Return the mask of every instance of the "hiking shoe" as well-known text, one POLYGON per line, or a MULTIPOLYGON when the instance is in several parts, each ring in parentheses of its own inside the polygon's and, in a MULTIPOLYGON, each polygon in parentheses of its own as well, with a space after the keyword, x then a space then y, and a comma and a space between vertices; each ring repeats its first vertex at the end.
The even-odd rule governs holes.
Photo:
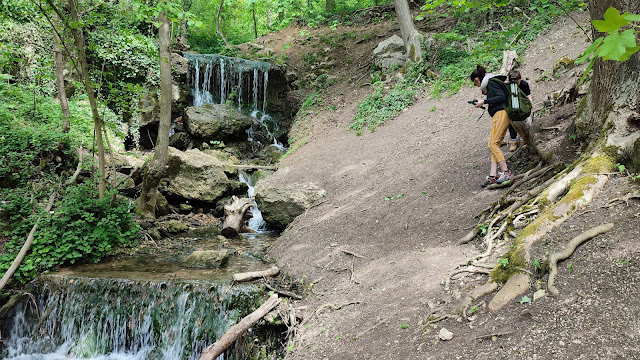
POLYGON ((513 141, 509 141, 509 151, 513 152, 514 151, 517 149, 518 145, 518 141, 516 140, 511 140, 513 141))
POLYGON ((489 185, 497 183, 496 177, 491 176, 487 176, 485 179, 485 180, 481 185, 483 188, 489 186, 489 185))
POLYGON ((497 177, 495 178, 495 182, 499 184, 501 184, 510 180, 513 178, 513 175, 511 171, 509 170, 508 169, 505 173, 499 172, 497 177))

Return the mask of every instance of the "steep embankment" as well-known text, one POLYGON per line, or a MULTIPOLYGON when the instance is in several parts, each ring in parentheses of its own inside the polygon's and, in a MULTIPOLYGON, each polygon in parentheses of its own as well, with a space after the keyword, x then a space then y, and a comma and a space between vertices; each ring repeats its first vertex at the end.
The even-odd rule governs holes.
MULTIPOLYGON (((499 197, 502 190, 482 190, 479 185, 488 171, 489 155, 486 144, 490 123, 488 115, 476 122, 480 112, 467 104, 467 100, 478 97, 479 90, 468 87, 448 98, 434 99, 422 94, 414 105, 374 133, 365 133, 359 137, 347 130, 358 103, 366 92, 352 74, 328 89, 326 96, 338 111, 320 111, 305 124, 308 143, 283 160, 274 176, 283 183, 315 183, 327 191, 327 197, 297 218, 269 252, 281 268, 306 286, 310 295, 295 305, 306 305, 305 326, 299 327, 294 348, 287 357, 291 359, 360 359, 385 357, 389 359, 446 358, 490 358, 537 354, 546 358, 556 358, 556 351, 566 345, 574 347, 579 354, 586 350, 591 333, 577 326, 563 326, 551 309, 566 302, 568 314, 582 311, 576 299, 585 290, 565 287, 566 297, 546 298, 526 307, 514 302, 498 312, 489 313, 484 306, 489 299, 480 299, 474 322, 448 320, 425 332, 422 324, 438 301, 446 298, 441 286, 455 268, 483 251, 472 245, 457 246, 455 242, 477 223, 475 216, 499 197), (454 331, 454 340, 442 343, 436 339, 441 325, 454 331), (552 338, 555 334, 561 338, 561 345, 537 346, 537 337, 552 338), (480 341, 476 337, 494 332, 496 342, 480 341)), ((562 57, 575 58, 587 45, 584 35, 571 20, 565 18, 532 44, 522 63, 521 71, 531 84, 537 105, 576 76, 570 72, 554 74, 554 68, 562 57)), ((562 116, 548 115, 537 124, 540 131, 554 131, 558 138, 556 151, 572 152, 576 148, 564 146, 573 129, 565 119, 573 107, 565 108, 562 116), (556 129, 543 130, 541 126, 553 125, 556 129)), ((600 214, 580 227, 570 221, 557 231, 565 236, 573 236, 616 215, 600 214)), ((608 332, 607 325, 597 325, 596 312, 588 311, 581 321, 595 327, 588 331, 608 332)), ((638 338, 638 328, 629 328, 629 338, 618 338, 620 355, 638 338)), ((616 181, 607 187, 604 192, 626 191, 624 181, 616 181)), ((622 241, 618 253, 627 251, 637 258, 638 248, 622 241)), ((638 262, 630 262, 633 266, 620 281, 638 273, 638 262)), ((486 275, 467 277, 468 283, 484 283, 486 275)), ((599 312, 615 311, 615 305, 609 304, 599 312)), ((634 212, 627 210, 619 213, 629 218, 634 212)), ((633 287, 625 286, 626 294, 633 295, 633 287)), ((368 53, 353 62, 366 61, 368 53)), ((587 281, 578 286, 596 286, 587 281)), ((578 18, 584 23, 587 18, 584 14, 578 18)), ((508 162, 516 163, 519 154, 508 162)))

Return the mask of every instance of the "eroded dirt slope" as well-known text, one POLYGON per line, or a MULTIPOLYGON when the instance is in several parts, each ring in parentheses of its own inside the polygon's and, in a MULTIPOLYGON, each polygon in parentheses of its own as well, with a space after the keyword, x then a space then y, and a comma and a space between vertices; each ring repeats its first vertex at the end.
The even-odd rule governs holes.
MULTIPOLYGON (((356 107, 370 89, 362 86, 363 65, 377 42, 356 42, 372 31, 382 40, 398 29, 390 24, 340 30, 359 34, 345 50, 352 62, 336 64, 339 81, 326 90, 324 106, 336 105, 334 109, 315 112, 304 124, 307 143, 283 160, 274 176, 283 183, 315 183, 327 191, 327 197, 296 219, 270 251, 270 255, 287 274, 306 285, 309 295, 295 306, 306 306, 306 325, 299 328, 295 347, 288 354, 287 359, 374 359, 617 358, 634 358, 638 353, 639 328, 638 299, 639 250, 636 241, 639 230, 637 201, 610 208, 600 208, 608 200, 632 189, 625 178, 613 178, 586 212, 563 224, 538 250, 544 254, 560 238, 569 238, 606 220, 616 223, 615 230, 583 246, 561 269, 558 282, 561 293, 529 304, 511 303, 500 311, 490 312, 484 307, 490 298, 480 300, 473 322, 446 320, 425 331, 421 326, 434 302, 444 298, 443 282, 456 267, 484 250, 474 244, 461 246, 455 244, 478 220, 473 218, 500 196, 502 190, 482 190, 479 185, 488 171, 489 155, 486 144, 491 119, 487 116, 476 122, 480 112, 467 104, 468 99, 479 97, 478 90, 468 87, 448 98, 433 99, 422 93, 415 104, 375 132, 357 136, 348 129, 356 107), (443 326, 455 333, 452 341, 438 341, 438 330, 443 326), (497 334, 493 341, 481 335, 497 334)), ((520 67, 531 86, 537 106, 575 77, 571 71, 552 74, 561 57, 576 58, 587 45, 584 34, 571 19, 564 19, 532 44, 520 67)), ((570 163, 576 156, 571 117, 576 107, 567 104, 560 113, 541 113, 545 118, 534 121, 548 151, 557 152, 556 158, 570 163)), ((303 54, 315 51, 311 43, 305 45, 298 28, 260 39, 278 50, 281 43, 294 44, 285 51, 291 63, 304 68, 303 54)), ((486 282, 486 275, 468 278, 470 283, 486 282)), ((517 154, 508 162, 525 163, 517 154)), ((573 14, 584 25, 586 14, 573 14)))

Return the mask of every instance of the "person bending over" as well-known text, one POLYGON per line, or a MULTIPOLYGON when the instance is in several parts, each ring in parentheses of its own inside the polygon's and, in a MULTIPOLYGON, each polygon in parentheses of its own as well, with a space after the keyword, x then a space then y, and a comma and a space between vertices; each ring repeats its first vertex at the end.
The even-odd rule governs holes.
POLYGON ((510 122, 509 118, 505 110, 504 105, 507 101, 507 97, 506 88, 497 79, 493 79, 494 75, 486 72, 484 67, 477 65, 477 68, 470 74, 470 78, 474 85, 481 88, 483 94, 487 94, 487 98, 479 100, 475 105, 477 108, 488 104, 488 112, 492 119, 492 124, 488 144, 491 154, 491 161, 489 174, 481 185, 483 187, 496 183, 502 183, 511 179, 513 175, 511 171, 509 170, 500 146, 505 135, 510 122), (500 166, 500 172, 496 171, 500 166))

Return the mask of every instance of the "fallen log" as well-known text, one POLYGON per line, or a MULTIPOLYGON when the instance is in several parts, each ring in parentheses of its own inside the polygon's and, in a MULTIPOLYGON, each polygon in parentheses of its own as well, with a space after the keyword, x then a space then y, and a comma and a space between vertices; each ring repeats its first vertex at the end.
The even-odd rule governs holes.
POLYGON ((228 238, 232 238, 237 237, 239 233, 256 232, 249 228, 247 224, 248 220, 252 217, 251 209, 257 205, 252 198, 239 198, 234 195, 228 204, 224 206, 224 215, 225 217, 220 234, 228 238))
POLYGON ((269 269, 263 271, 259 271, 242 273, 233 274, 233 281, 239 282, 250 281, 257 278, 268 277, 276 276, 279 272, 279 268, 274 266, 269 269))
POLYGON ((214 360, 219 356, 232 344, 240 337, 256 322, 262 318, 281 302, 281 300, 277 294, 273 294, 255 311, 243 318, 240 322, 233 326, 219 339, 213 344, 206 348, 200 355, 199 360, 214 360))

